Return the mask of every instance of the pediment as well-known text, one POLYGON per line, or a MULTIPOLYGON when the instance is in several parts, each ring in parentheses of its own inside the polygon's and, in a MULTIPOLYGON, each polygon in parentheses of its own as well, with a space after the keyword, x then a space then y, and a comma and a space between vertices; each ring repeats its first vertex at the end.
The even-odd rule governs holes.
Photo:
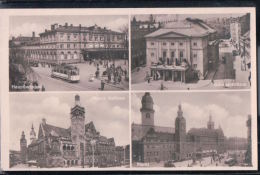
POLYGON ((186 35, 181 34, 174 32, 167 32, 169 33, 162 34, 156 37, 159 38, 178 38, 189 37, 186 35))

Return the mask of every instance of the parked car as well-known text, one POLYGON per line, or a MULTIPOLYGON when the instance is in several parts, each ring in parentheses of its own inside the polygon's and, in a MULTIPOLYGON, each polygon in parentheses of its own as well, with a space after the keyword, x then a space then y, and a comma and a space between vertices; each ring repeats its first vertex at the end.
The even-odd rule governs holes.
POLYGON ((171 161, 168 161, 164 163, 164 167, 175 167, 174 163, 176 162, 173 160, 169 160, 171 161))

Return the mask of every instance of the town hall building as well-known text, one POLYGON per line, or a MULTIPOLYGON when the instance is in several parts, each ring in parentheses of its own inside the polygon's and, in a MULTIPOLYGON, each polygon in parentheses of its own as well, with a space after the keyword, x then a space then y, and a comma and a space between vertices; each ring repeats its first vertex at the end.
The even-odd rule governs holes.
POLYGON ((89 166, 93 166, 93 163, 96 166, 112 166, 116 164, 118 159, 116 152, 116 147, 114 138, 108 138, 102 135, 97 131, 93 122, 92 121, 86 124, 85 123, 85 108, 81 106, 80 101, 80 96, 76 94, 75 99, 75 106, 71 108, 70 117, 71 124, 69 128, 63 128, 52 125, 47 123, 46 119, 42 119, 41 123, 39 126, 38 135, 36 138, 36 133, 33 126, 32 126, 30 134, 30 142, 27 147, 27 142, 24 131, 22 134, 20 141, 20 146, 21 162, 24 163, 32 162, 36 163, 38 167, 57 167, 80 166, 88 165, 89 166))
POLYGON ((133 162, 155 162, 173 160, 179 161, 187 159, 191 159, 203 152, 207 152, 222 153, 225 151, 224 142, 225 137, 223 131, 220 127, 216 129, 211 115, 209 116, 209 120, 206 128, 192 128, 187 131, 186 128, 186 121, 185 116, 183 112, 181 104, 179 104, 178 109, 177 116, 175 119, 175 126, 171 127, 158 126, 154 123, 155 113, 153 106, 154 102, 149 92, 146 92, 142 98, 142 106, 140 110, 141 114, 141 124, 132 123, 132 156, 133 162))

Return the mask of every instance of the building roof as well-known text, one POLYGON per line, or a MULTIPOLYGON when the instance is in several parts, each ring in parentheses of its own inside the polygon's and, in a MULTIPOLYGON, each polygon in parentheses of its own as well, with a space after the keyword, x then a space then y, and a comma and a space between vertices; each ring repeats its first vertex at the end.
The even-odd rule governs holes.
POLYGON ((171 127, 155 126, 145 125, 132 123, 132 140, 136 140, 137 141, 142 139, 146 134, 149 130, 149 129, 153 127, 156 132, 167 133, 169 133, 174 134, 175 132, 175 128, 171 127))
POLYGON ((45 136, 50 136, 48 135, 59 137, 64 137, 68 138, 70 137, 70 133, 69 129, 67 129, 55 126, 48 124, 41 124, 42 126, 43 131, 44 129, 45 136))
POLYGON ((207 36, 208 34, 208 33, 202 30, 199 30, 195 28, 188 27, 186 28, 163 28, 156 30, 156 31, 149 34, 145 36, 146 38, 155 37, 175 38, 178 37, 200 37, 207 36))
POLYGON ((160 29, 156 31, 145 36, 146 37, 201 37, 206 36, 212 33, 214 33, 217 31, 211 27, 202 20, 195 18, 186 18, 186 20, 182 21, 176 21, 167 23, 160 29))
POLYGON ((198 136, 215 137, 222 136, 224 137, 223 131, 220 129, 216 129, 200 128, 191 128, 188 132, 189 135, 198 136))
POLYGON ((57 27, 50 30, 47 30, 47 29, 43 32, 39 34, 40 36, 42 35, 58 32, 79 32, 90 31, 96 33, 94 32, 100 33, 98 32, 103 33, 120 34, 124 34, 121 32, 113 31, 104 27, 105 28, 103 28, 99 26, 95 25, 88 27, 80 26, 82 25, 76 26, 65 24, 65 25, 61 26, 63 25, 57 25, 57 27))

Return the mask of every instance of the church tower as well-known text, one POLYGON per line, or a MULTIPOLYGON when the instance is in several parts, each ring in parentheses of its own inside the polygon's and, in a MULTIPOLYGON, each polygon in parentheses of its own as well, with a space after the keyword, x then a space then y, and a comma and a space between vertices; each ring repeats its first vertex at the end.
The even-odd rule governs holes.
POLYGON ((212 117, 210 113, 209 118, 209 120, 207 124, 207 128, 213 130, 214 128, 214 122, 212 121, 212 117))
POLYGON ((183 160, 185 157, 185 152, 186 134, 186 121, 184 117, 183 118, 183 113, 182 109, 181 104, 179 104, 178 109, 177 116, 175 122, 175 132, 176 150, 176 159, 179 160, 183 160))
POLYGON ((24 131, 22 131, 22 134, 20 140, 20 147, 21 159, 22 163, 26 163, 27 161, 27 141, 25 137, 24 131))
POLYGON ((36 134, 34 130, 33 123, 32 125, 30 135, 30 143, 32 143, 35 139, 36 141, 36 134))
POLYGON ((154 116, 153 101, 152 97, 151 97, 149 92, 146 92, 142 98, 142 106, 140 110, 141 111, 142 121, 142 125, 148 125, 153 127, 154 125, 154 116))
MULTIPOLYGON (((82 106, 81 108, 80 100, 80 96, 76 94, 75 99, 75 105, 72 109, 71 107, 71 136, 72 142, 76 144, 76 156, 81 160, 83 160, 84 152, 84 145, 85 139, 84 141, 85 127, 85 110, 82 106)), ((82 161, 81 162, 82 164, 82 161)))

